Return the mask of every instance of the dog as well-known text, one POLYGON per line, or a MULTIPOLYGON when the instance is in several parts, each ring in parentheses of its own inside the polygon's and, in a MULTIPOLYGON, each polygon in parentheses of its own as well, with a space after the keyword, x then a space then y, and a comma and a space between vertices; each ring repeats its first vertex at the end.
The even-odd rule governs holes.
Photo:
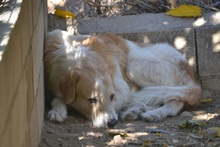
POLYGON ((52 108, 48 113, 48 118, 52 121, 63 122, 67 116, 67 106, 74 108, 80 112, 92 122, 93 126, 103 128, 113 128, 117 125, 119 118, 123 120, 133 120, 158 121, 168 116, 175 116, 182 109, 184 105, 195 106, 199 104, 201 95, 201 86, 195 77, 192 69, 185 58, 175 48, 168 44, 162 43, 146 46, 140 45, 116 35, 110 34, 100 34, 92 36, 82 35, 72 35, 65 31, 59 30, 55 30, 48 33, 44 55, 45 73, 46 85, 55 95, 51 104, 52 108))

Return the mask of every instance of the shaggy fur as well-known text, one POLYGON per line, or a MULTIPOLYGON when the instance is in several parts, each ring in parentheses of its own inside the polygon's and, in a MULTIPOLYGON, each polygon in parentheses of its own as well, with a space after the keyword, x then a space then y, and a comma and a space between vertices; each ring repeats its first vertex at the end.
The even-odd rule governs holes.
POLYGON ((192 106, 198 104, 200 99, 201 91, 200 85, 196 81, 191 68, 184 57, 174 48, 167 44, 157 44, 149 46, 141 46, 117 36, 109 34, 102 34, 94 36, 73 36, 64 31, 58 30, 54 30, 48 34, 46 49, 44 54, 46 79, 47 87, 54 92, 55 96, 52 102, 52 109, 47 113, 50 120, 61 122, 67 117, 67 112, 66 105, 74 108, 79 111, 92 121, 94 126, 114 128, 118 121, 118 114, 122 120, 133 120, 140 119, 148 121, 157 121, 169 116, 175 116, 182 108, 186 104, 192 106))

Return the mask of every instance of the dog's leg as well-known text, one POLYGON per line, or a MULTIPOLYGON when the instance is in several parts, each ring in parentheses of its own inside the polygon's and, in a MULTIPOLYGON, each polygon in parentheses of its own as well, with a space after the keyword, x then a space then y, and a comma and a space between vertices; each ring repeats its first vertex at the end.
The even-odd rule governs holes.
POLYGON ((67 111, 66 106, 64 102, 61 98, 54 98, 51 104, 52 105, 52 109, 48 112, 48 119, 52 121, 61 122, 62 122, 66 119, 67 115, 67 111))
POLYGON ((137 120, 139 118, 140 114, 145 112, 149 110, 152 110, 158 108, 157 106, 147 106, 143 104, 141 105, 137 105, 132 107, 128 107, 126 110, 122 111, 120 115, 121 115, 121 119, 124 120, 137 120))
POLYGON ((140 116, 142 120, 151 121, 156 121, 161 120, 166 117, 169 116, 173 116, 177 115, 177 114, 182 108, 184 104, 184 102, 180 101, 173 100, 171 101, 170 101, 166 103, 162 106, 156 109, 150 110, 140 114, 140 116))

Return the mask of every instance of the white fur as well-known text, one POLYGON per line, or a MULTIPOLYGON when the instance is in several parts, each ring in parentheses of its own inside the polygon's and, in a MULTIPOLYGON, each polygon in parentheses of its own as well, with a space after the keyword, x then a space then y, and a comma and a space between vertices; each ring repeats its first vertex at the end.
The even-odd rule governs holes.
MULTIPOLYGON (((113 105, 109 104, 109 107, 114 107, 115 111, 120 112, 121 119, 130 120, 142 119, 148 121, 157 121, 169 116, 175 116, 181 110, 185 103, 192 105, 198 104, 201 92, 201 88, 189 74, 185 68, 180 67, 179 62, 188 62, 176 49, 169 45, 164 43, 143 47, 141 47, 130 41, 124 40, 129 50, 127 58, 126 72, 127 76, 131 83, 127 83, 123 76, 121 67, 119 66, 119 62, 117 58, 113 61, 116 68, 114 80, 116 99, 113 103, 113 105), (132 84, 139 87, 138 90, 132 90, 132 84)), ((60 58, 66 54, 67 59, 54 60, 53 66, 50 75, 52 76, 50 81, 55 81, 56 85, 64 74, 68 67, 77 66, 78 64, 84 56, 88 56, 94 60, 98 54, 90 52, 90 48, 85 47, 78 42, 73 40, 88 38, 90 36, 73 36, 71 41, 71 35, 64 34, 62 38, 64 41, 65 50, 60 50, 55 53, 56 58, 60 58)), ((66 118, 66 107, 64 103, 61 99, 58 98, 53 100, 52 105, 53 109, 48 113, 49 119, 61 122, 66 118)), ((93 123, 96 126, 101 127, 106 125, 108 118, 117 119, 116 112, 111 110, 112 111, 105 111, 109 113, 100 114, 93 123)), ((57 88, 52 88, 56 92, 57 92, 57 88)), ((101 37, 98 41, 103 41, 101 37)), ((60 95, 59 91, 57 95, 60 95)))
POLYGON ((52 107, 53 109, 48 112, 48 119, 52 121, 63 122, 67 117, 67 113, 66 106, 62 99, 58 98, 54 98, 52 102, 52 107))
POLYGON ((186 62, 186 59, 178 52, 174 48, 167 44, 158 44, 143 48, 136 46, 132 42, 128 41, 128 45, 130 46, 130 51, 128 59, 128 69, 127 71, 129 78, 142 87, 143 87, 140 91, 132 92, 130 94, 130 100, 127 107, 126 111, 122 115, 122 119, 131 119, 133 120, 138 118, 137 114, 143 120, 151 121, 160 120, 168 116, 175 116, 182 108, 185 102, 192 104, 192 105, 197 103, 199 96, 201 90, 199 85, 197 85, 184 70, 180 70, 178 63, 182 61, 186 62), (192 96, 186 95, 186 91, 192 91, 192 96), (198 93, 193 93, 195 89, 199 91, 198 96, 194 96, 198 93), (157 106, 153 109, 149 110, 149 106, 157 106), (145 105, 145 109, 143 112, 143 105, 145 105), (135 107, 135 111, 131 110, 135 107), (138 105, 143 104, 140 106, 138 105), (133 116, 133 118, 130 117, 133 116))

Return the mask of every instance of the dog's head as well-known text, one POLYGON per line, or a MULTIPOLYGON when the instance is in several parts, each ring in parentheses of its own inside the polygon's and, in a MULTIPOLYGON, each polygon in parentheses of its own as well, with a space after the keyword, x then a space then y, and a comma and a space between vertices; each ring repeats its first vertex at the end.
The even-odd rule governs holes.
POLYGON ((74 107, 74 108, 83 114, 89 119, 92 120, 94 126, 104 128, 111 128, 115 127, 118 121, 118 118, 113 105, 113 101, 115 100, 115 95, 114 86, 112 82, 111 76, 106 72, 101 75, 97 75, 97 73, 79 70, 72 70, 60 83, 60 90, 64 97, 65 103, 74 107))

